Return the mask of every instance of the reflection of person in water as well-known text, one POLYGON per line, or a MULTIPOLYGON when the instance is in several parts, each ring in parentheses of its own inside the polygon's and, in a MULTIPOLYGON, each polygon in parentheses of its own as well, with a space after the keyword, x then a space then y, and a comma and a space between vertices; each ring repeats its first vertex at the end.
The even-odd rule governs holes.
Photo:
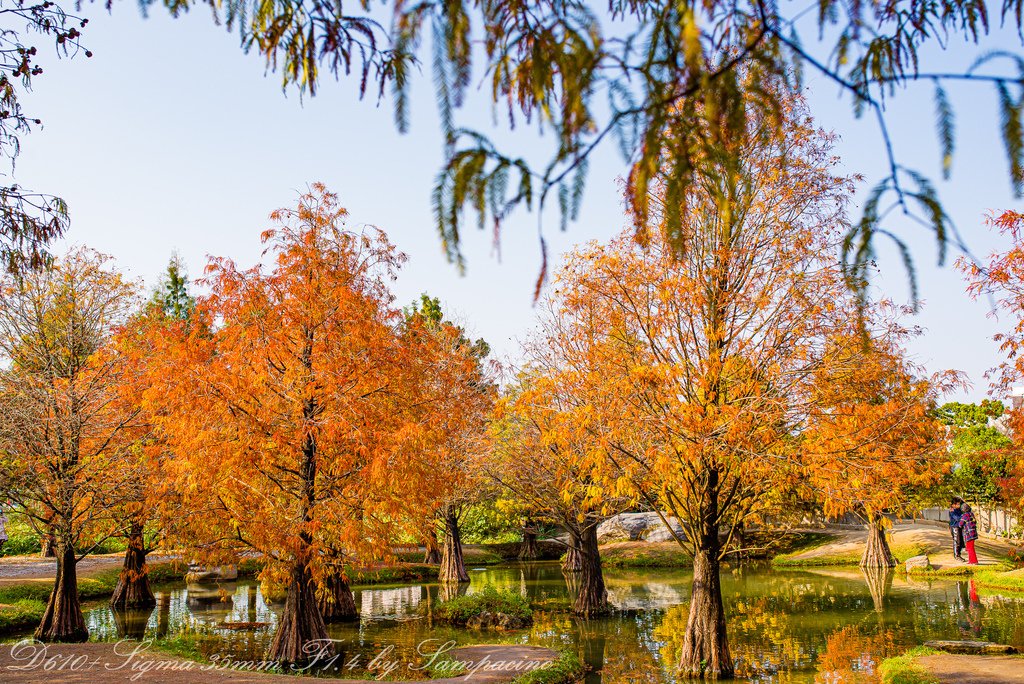
POLYGON ((983 607, 979 598, 974 579, 967 582, 957 582, 958 606, 959 613, 958 620, 958 626, 962 636, 973 638, 980 637, 982 630, 982 623, 983 607))

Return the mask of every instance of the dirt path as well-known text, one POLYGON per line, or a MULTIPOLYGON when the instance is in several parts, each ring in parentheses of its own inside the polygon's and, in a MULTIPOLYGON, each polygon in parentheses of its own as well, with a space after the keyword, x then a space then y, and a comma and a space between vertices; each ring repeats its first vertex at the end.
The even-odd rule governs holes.
MULTIPOLYGON (((933 566, 937 569, 962 565, 952 556, 951 538, 947 528, 923 524, 901 523, 894 526, 890 543, 895 546, 919 545, 924 546, 933 566)), ((865 532, 861 530, 828 531, 836 536, 835 540, 823 545, 806 551, 793 557, 792 560, 804 560, 818 557, 862 552, 865 544, 865 532)), ((1004 558, 1012 545, 1002 540, 988 539, 979 539, 975 544, 981 566, 994 565, 1004 558)))
MULTIPOLYGON (((134 681, 149 684, 232 682, 236 684, 296 684, 299 680, 294 676, 235 670, 197 663, 157 652, 142 650, 140 642, 92 643, 67 645, 20 644, 0 646, 0 680, 6 684, 52 683, 71 684, 109 684, 134 681)), ((464 676, 430 680, 431 684, 501 683, 510 681, 527 670, 555 660, 558 655, 550 649, 530 646, 482 645, 463 647, 452 652, 453 659, 466 663, 470 673, 464 676)), ((366 684, 367 679, 318 679, 310 681, 329 681, 333 684, 366 684)))
MULTIPOLYGON (((31 556, 18 556, 0 557, 0 586, 12 584, 21 584, 33 582, 53 582, 56 570, 55 558, 42 558, 36 555, 31 556)), ((77 564, 78 576, 84 578, 91 577, 101 572, 118 568, 123 564, 124 553, 89 555, 77 564)), ((147 559, 150 564, 173 560, 178 556, 151 553, 147 559)))
POLYGON ((1024 656, 982 656, 939 654, 916 658, 915 661, 921 665, 932 674, 943 684, 1001 684, 1024 683, 1024 656))

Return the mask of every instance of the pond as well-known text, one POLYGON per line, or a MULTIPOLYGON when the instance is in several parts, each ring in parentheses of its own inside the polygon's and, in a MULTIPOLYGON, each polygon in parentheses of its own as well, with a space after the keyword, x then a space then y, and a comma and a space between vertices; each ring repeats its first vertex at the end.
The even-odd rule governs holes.
MULTIPOLYGON (((918 582, 896 573, 867 577, 858 569, 780 570, 767 567, 748 566, 724 571, 723 588, 729 619, 731 648, 747 682, 873 682, 876 665, 883 659, 930 639, 984 639, 1024 648, 1024 598, 1003 597, 975 587, 971 581, 918 582)), ((408 676, 405 663, 424 661, 416 649, 429 652, 450 639, 460 644, 507 642, 573 647, 590 667, 589 684, 673 682, 672 670, 684 636, 691 577, 685 569, 608 570, 605 576, 614 613, 604 619, 578 620, 563 612, 537 612, 532 628, 511 633, 477 632, 433 624, 429 608, 439 600, 440 586, 431 584, 353 587, 361 618, 358 623, 329 626, 332 638, 339 640, 341 655, 335 662, 351 664, 350 677, 381 671, 385 663, 402 663, 389 676, 408 676)), ((124 636, 162 638, 191 634, 202 652, 259 660, 270 640, 279 605, 267 604, 256 585, 242 581, 218 586, 173 585, 160 591, 158 607, 152 611, 115 615, 108 607, 94 607, 86 615, 92 638, 113 640, 124 636), (269 622, 271 627, 257 631, 231 631, 215 628, 223 622, 269 622)), ((459 590, 472 593, 488 585, 521 591, 533 599, 563 604, 569 592, 557 563, 525 563, 473 569, 470 583, 459 590)))

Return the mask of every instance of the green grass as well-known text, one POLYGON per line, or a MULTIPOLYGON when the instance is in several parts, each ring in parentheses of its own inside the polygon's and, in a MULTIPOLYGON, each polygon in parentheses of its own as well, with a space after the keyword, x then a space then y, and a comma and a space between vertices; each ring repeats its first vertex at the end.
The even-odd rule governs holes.
POLYGON ((349 584, 356 585, 379 584, 390 584, 433 579, 437 579, 438 567, 417 563, 405 563, 397 565, 384 566, 370 569, 348 569, 349 584))
POLYGON ((935 650, 925 647, 917 647, 902 655, 886 659, 878 666, 882 684, 939 684, 939 680, 924 669, 915 659, 921 656, 936 654, 935 650))
MULTIPOLYGON (((463 558, 466 565, 490 565, 500 563, 505 559, 502 556, 492 550, 463 546, 463 558)), ((411 564, 422 564, 425 552, 418 550, 416 551, 407 551, 396 553, 395 557, 398 561, 411 564)))
POLYGON ((508 589, 499 590, 489 585, 479 592, 456 597, 439 603, 434 608, 433 617, 440 621, 460 625, 465 624, 470 618, 483 612, 500 613, 526 619, 532 618, 532 609, 527 598, 516 591, 508 589))
POLYGON ((836 535, 823 532, 789 532, 778 536, 771 548, 771 555, 775 556, 788 555, 793 555, 815 549, 825 545, 837 539, 836 535))
POLYGON ((580 660, 575 652, 567 649, 560 650, 559 656, 550 666, 525 673, 514 679, 512 684, 567 684, 574 682, 581 681, 586 671, 586 667, 580 660))
POLYGON ((675 542, 652 543, 638 542, 628 542, 612 544, 601 548, 601 559, 603 567, 620 568, 677 567, 690 567, 693 559, 675 542))
POLYGON ((1024 592, 1024 571, 1020 570, 1005 572, 989 569, 976 572, 974 576, 977 585, 981 587, 1019 592, 1024 592))
MULTIPOLYGON (((807 557, 801 557, 807 549, 798 552, 779 555, 772 560, 773 565, 779 567, 829 567, 858 566, 863 554, 863 549, 856 549, 842 553, 824 554, 807 557)), ((911 544, 890 544, 890 550, 899 563, 911 557, 927 553, 933 548, 933 544, 923 543, 915 543, 911 544)))
POLYGON ((46 605, 44 601, 29 599, 19 599, 0 608, 0 635, 24 631, 34 628, 41 622, 46 605))

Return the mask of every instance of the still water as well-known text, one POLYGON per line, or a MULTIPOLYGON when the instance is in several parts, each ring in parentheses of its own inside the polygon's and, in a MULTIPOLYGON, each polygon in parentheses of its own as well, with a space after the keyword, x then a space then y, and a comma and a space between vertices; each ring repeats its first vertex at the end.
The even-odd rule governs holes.
MULTIPOLYGON (((820 682, 830 684, 877 681, 874 670, 881 660, 930 639, 982 639, 1024 647, 1024 597, 1006 597, 973 586, 972 581, 921 582, 895 573, 867 576, 857 569, 786 571, 750 566, 724 571, 723 582, 732 651, 746 680, 760 682, 820 682)), ((440 586, 430 584, 353 587, 361 618, 358 623, 330 626, 331 637, 340 640, 341 662, 352 663, 351 676, 366 677, 369 664, 404 663, 390 675, 413 677, 403 665, 425 660, 416 650, 431 652, 450 638, 459 644, 509 642, 573 647, 591 668, 588 684, 675 682, 671 672, 683 641, 690 588, 687 570, 606 570, 609 598, 616 610, 609 618, 581 621, 561 612, 538 612, 530 629, 511 633, 477 632, 433 624, 429 608, 439 600, 440 586)), ((181 633, 196 635, 202 651, 243 659, 259 659, 270 640, 279 605, 267 604, 255 583, 237 582, 219 586, 172 585, 159 592, 159 606, 151 611, 115 615, 107 606, 87 611, 87 623, 94 639, 161 638, 181 633), (255 631, 229 631, 216 627, 226 622, 268 622, 270 627, 255 631)), ((461 592, 475 592, 488 585, 520 591, 535 600, 563 603, 569 592, 557 563, 522 563, 474 570, 461 592)))

